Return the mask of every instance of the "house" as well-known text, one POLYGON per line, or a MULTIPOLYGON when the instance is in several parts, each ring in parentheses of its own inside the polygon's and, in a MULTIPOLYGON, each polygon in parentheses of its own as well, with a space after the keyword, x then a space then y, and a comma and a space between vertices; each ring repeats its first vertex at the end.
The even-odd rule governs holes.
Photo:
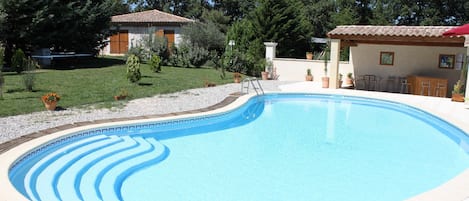
MULTIPOLYGON (((328 65, 328 74, 331 88, 338 88, 337 81, 339 73, 345 75, 350 72, 357 78, 366 75, 374 75, 379 78, 378 83, 380 91, 386 91, 389 77, 406 77, 412 75, 440 78, 448 81, 448 88, 446 96, 450 96, 451 89, 459 78, 464 59, 468 51, 465 47, 465 36, 442 37, 443 32, 455 27, 451 26, 382 26, 360 25, 348 25, 346 26, 338 26, 327 34, 331 43, 331 59, 328 65), (350 47, 349 62, 339 61, 339 50, 350 47)), ((324 66, 323 61, 296 60, 276 58, 274 64, 281 79, 286 80, 303 80, 307 68, 311 68, 316 79, 324 76, 323 70, 324 66), (301 66, 296 71, 293 66, 301 66)))
POLYGON ((154 31, 156 35, 166 37, 168 41, 168 46, 177 45, 181 39, 180 34, 182 26, 189 23, 194 22, 193 20, 156 10, 145 11, 113 16, 111 17, 111 26, 115 33, 108 39, 108 43, 102 50, 101 54, 106 55, 121 55, 126 53, 133 46, 137 45, 144 35, 145 36, 154 31))

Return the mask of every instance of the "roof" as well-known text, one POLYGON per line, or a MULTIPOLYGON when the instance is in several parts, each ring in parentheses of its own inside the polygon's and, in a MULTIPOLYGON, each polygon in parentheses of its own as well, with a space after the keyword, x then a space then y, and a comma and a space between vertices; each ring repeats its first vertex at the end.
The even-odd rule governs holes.
POLYGON ((328 33, 329 38, 334 39, 340 39, 356 43, 368 43, 389 44, 412 45, 448 46, 464 46, 464 36, 446 37, 442 35, 444 32, 455 27, 456 26, 383 26, 361 25, 348 25, 346 26, 338 26, 333 30, 328 33))
POLYGON ((161 11, 154 9, 156 10, 149 10, 145 11, 126 14, 113 16, 112 15, 111 22, 116 23, 187 23, 194 22, 193 20, 161 11))

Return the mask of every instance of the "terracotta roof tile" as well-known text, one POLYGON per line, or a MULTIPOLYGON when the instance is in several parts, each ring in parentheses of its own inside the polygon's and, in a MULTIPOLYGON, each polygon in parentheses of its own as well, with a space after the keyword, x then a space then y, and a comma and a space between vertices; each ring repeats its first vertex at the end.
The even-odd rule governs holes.
POLYGON ((382 26, 360 25, 348 25, 346 26, 338 26, 333 30, 328 33, 328 37, 334 36, 338 36, 342 35, 343 36, 347 35, 364 36, 402 36, 407 37, 411 36, 420 37, 442 37, 443 32, 455 27, 453 26, 382 26))
POLYGON ((193 20, 175 15, 163 12, 155 9, 156 10, 151 10, 139 12, 120 15, 112 16, 111 21, 111 22, 118 23, 120 22, 125 23, 180 23, 186 23, 193 22, 193 20))

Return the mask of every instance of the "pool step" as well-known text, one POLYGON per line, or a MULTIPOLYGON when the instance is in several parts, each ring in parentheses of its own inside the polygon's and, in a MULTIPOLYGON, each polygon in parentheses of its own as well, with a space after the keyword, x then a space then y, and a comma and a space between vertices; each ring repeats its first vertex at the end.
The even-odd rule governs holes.
POLYGON ((120 187, 124 179, 131 174, 139 169, 151 164, 155 164, 163 160, 167 155, 167 151, 165 147, 153 138, 145 139, 141 137, 99 135, 83 139, 68 145, 58 150, 53 152, 36 163, 25 176, 25 190, 31 200, 44 200, 48 201, 61 200, 73 201, 74 200, 119 200, 120 194, 120 187))
POLYGON ((95 164, 111 155, 136 147, 138 144, 132 138, 127 136, 123 136, 121 141, 114 143, 109 146, 104 147, 97 152, 85 156, 80 159, 73 164, 58 178, 57 189, 62 200, 83 200, 82 196, 77 190, 78 185, 81 181, 83 173, 87 171, 95 164), (66 197, 68 199, 62 199, 66 197))
POLYGON ((24 182, 25 192, 31 200, 40 200, 38 193, 37 186, 43 186, 43 184, 38 184, 37 181, 38 177, 44 170, 48 165, 53 163, 68 153, 87 145, 95 143, 109 138, 107 137, 109 136, 99 135, 83 139, 68 145, 53 152, 49 154, 45 157, 39 161, 33 166, 30 169, 25 175, 24 182))
POLYGON ((143 152, 137 156, 125 161, 117 165, 112 167, 103 177, 99 186, 99 191, 100 189, 102 195, 102 199, 111 201, 113 200, 117 201, 122 200, 121 194, 120 192, 123 181, 130 175, 134 172, 149 165, 157 164, 166 158, 168 154, 168 151, 166 147, 158 142, 154 138, 150 138, 145 141, 151 146, 147 151, 143 152))

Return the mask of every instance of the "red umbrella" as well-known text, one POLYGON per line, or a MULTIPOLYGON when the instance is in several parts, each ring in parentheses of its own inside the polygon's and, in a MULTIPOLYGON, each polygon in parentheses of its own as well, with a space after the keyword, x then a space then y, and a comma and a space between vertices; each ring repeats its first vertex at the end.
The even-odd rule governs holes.
POLYGON ((443 36, 452 36, 463 35, 467 35, 465 34, 469 35, 469 24, 464 24, 466 25, 459 26, 451 29, 443 33, 443 36))

